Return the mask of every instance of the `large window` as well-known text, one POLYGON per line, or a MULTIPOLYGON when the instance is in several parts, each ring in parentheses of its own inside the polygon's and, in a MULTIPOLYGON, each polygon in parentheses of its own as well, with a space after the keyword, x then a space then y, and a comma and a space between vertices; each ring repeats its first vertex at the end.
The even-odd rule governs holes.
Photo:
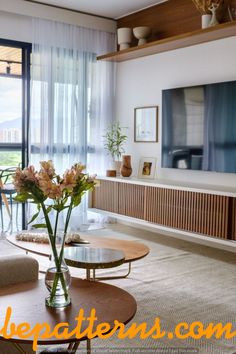
MULTIPOLYGON (((29 109, 29 102, 30 58, 31 46, 30 44, 8 41, 0 39, 0 170, 10 167, 25 166, 28 162, 28 131, 29 109)), ((22 212, 23 217, 22 220, 24 220, 24 211, 22 212)))
POLYGON ((30 45, 22 43, 0 40, 0 167, 24 165, 27 163, 27 145, 28 127, 29 85, 30 45))

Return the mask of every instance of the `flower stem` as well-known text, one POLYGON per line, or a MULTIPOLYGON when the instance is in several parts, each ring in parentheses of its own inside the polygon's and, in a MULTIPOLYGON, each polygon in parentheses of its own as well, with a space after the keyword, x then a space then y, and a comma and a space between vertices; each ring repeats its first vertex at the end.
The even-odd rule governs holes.
MULTIPOLYGON (((65 242, 65 240, 67 233, 68 228, 71 215, 73 207, 73 201, 71 201, 71 202, 68 209, 66 219, 64 231, 63 240, 63 246, 65 242)), ((63 257, 64 251, 64 247, 62 247, 60 253, 59 258, 59 262, 61 262, 63 257)))
MULTIPOLYGON (((65 297, 66 301, 68 297, 68 293, 67 291, 64 277, 61 271, 61 265, 62 257, 60 261, 60 259, 58 256, 56 246, 56 228, 54 231, 54 235, 53 232, 50 220, 48 216, 47 211, 44 204, 42 202, 41 204, 44 215, 47 227, 50 241, 57 271, 57 273, 54 279, 53 284, 52 290, 50 296, 50 301, 52 301, 55 295, 59 279, 60 279, 64 292, 65 297)), ((62 244, 62 248, 61 250, 63 255, 64 244, 62 244)))

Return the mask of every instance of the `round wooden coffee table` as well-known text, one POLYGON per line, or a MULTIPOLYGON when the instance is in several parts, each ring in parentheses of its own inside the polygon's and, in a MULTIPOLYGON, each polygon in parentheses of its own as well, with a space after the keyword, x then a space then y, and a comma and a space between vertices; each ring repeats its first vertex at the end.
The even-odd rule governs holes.
MULTIPOLYGON (((23 283, 6 287, 0 289, 0 323, 4 323, 7 308, 11 305, 12 311, 10 322, 18 325, 21 323, 26 322, 30 324, 31 329, 37 324, 48 323, 52 329, 58 324, 64 322, 69 323, 69 333, 77 326, 76 316, 77 317, 81 308, 84 310, 84 317, 89 317, 92 309, 96 309, 96 314, 97 320, 94 325, 106 322, 111 325, 111 329, 114 328, 114 320, 127 324, 134 317, 137 307, 134 297, 122 289, 108 284, 97 282, 93 282, 74 278, 70 290, 70 295, 73 303, 65 309, 54 309, 48 308, 45 304, 45 297, 49 294, 42 280, 33 282, 23 283)), ((80 341, 89 339, 85 336, 79 340, 74 337, 67 339, 59 338, 39 339, 38 344, 46 345, 70 343, 70 349, 76 349, 80 341)), ((7 339, 17 345, 24 344, 32 344, 34 338, 25 339, 21 339, 14 335, 12 339, 7 339)), ((81 334, 88 326, 88 321, 82 321, 81 334)), ((90 341, 88 341, 88 353, 90 349, 90 341)), ((0 336, 1 340, 5 339, 0 336)))
MULTIPOLYGON (((88 235, 84 236, 83 234, 83 238, 90 243, 85 245, 79 244, 78 243, 78 247, 83 247, 102 248, 106 248, 123 251, 125 255, 124 263, 128 263, 128 272, 125 274, 120 276, 102 277, 95 277, 95 269, 93 270, 94 274, 93 277, 97 279, 104 280, 113 279, 126 278, 130 274, 131 270, 131 263, 138 260, 143 258, 149 254, 149 248, 145 245, 138 242, 122 240, 100 237, 92 236, 88 235)), ((50 253, 50 248, 48 244, 42 244, 34 242, 18 241, 14 235, 8 235, 7 238, 8 242, 28 252, 34 253, 41 256, 45 256, 49 257, 50 253)), ((68 247, 75 246, 75 243, 70 246, 65 246, 68 247)))

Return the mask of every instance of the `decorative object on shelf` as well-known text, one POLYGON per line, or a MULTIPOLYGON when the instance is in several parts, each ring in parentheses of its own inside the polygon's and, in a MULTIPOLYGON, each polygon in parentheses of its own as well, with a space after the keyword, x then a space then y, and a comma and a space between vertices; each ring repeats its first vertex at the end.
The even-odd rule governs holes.
POLYGON ((138 178, 146 179, 154 179, 155 175, 156 163, 156 158, 148 158, 142 157, 140 160, 139 167, 138 178))
MULTIPOLYGON (((146 46, 139 47, 137 46, 129 50, 125 51, 118 51, 98 56, 97 57, 97 61, 102 61, 121 62, 125 61, 139 58, 143 58, 154 54, 158 54, 181 48, 185 48, 190 46, 194 46, 203 43, 209 43, 216 40, 225 38, 229 38, 235 35, 236 21, 231 22, 223 23, 219 26, 215 27, 210 27, 207 31, 203 31, 198 29, 181 35, 181 39, 178 35, 162 39, 149 42, 146 46)), ((235 14, 234 17, 236 18, 235 14)))
POLYGON ((15 199, 19 202, 31 202, 37 205, 37 212, 30 221, 31 224, 42 213, 45 223, 33 225, 36 228, 46 228, 50 242, 52 254, 50 266, 46 273, 45 282, 46 286, 50 293, 46 300, 46 305, 50 307, 59 308, 63 308, 69 305, 71 301, 68 290, 70 283, 70 275, 69 270, 64 260, 64 247, 71 215, 73 208, 78 206, 81 202, 82 196, 88 191, 93 189, 95 185, 95 176, 91 177, 83 172, 85 166, 78 164, 73 165, 70 169, 66 170, 62 177, 56 174, 52 161, 40 161, 41 169, 37 172, 33 165, 23 169, 18 168, 14 176, 14 182, 17 192, 15 199), (66 215, 63 231, 59 231, 59 216, 61 216, 64 210, 66 215), (53 222, 50 216, 54 218, 53 222))
POLYGON ((201 13, 202 17, 202 28, 206 28, 212 26, 213 26, 219 23, 217 19, 216 14, 217 10, 222 2, 222 0, 192 0, 199 12, 201 13), (211 14, 212 12, 212 16, 211 14))
POLYGON ((135 37, 135 38, 139 39, 138 44, 138 45, 142 45, 147 43, 147 39, 151 34, 152 31, 150 27, 146 26, 139 26, 141 27, 136 27, 133 29, 133 33, 135 37))
POLYGON ((218 24, 219 24, 219 22, 216 15, 218 9, 220 4, 218 3, 213 2, 209 8, 209 9, 212 13, 212 15, 211 20, 209 24, 209 27, 214 26, 218 24))
POLYGON ((113 170, 115 170, 117 175, 119 176, 120 174, 121 166, 122 162, 119 160, 114 160, 113 163, 113 167, 112 165, 113 170))
POLYGON ((132 173, 131 160, 131 156, 129 155, 124 155, 122 156, 122 160, 121 175, 124 177, 130 177, 132 173))
POLYGON ((127 28, 123 27, 125 28, 120 28, 117 30, 117 34, 118 42, 120 50, 128 49, 129 48, 132 41, 132 30, 131 28, 127 28))
POLYGON ((104 146, 105 148, 111 156, 113 160, 113 166, 112 170, 116 169, 116 173, 118 176, 120 175, 121 161, 120 161, 122 153, 126 152, 125 151, 123 146, 126 140, 127 140, 127 136, 121 133, 123 128, 121 127, 119 122, 117 122, 108 127, 106 134, 103 137, 105 138, 105 142, 104 146))
POLYGON ((202 29, 207 28, 208 28, 212 18, 212 15, 210 14, 203 14, 201 18, 202 24, 202 29))
POLYGON ((106 173, 106 177, 116 177, 117 173, 116 170, 107 170, 106 173))
POLYGON ((235 8, 231 8, 230 4, 229 6, 228 4, 227 10, 230 21, 233 22, 235 20, 236 10, 235 8))
POLYGON ((152 106, 148 107, 139 107, 134 109, 134 141, 137 142, 157 142, 158 140, 158 106, 152 106))

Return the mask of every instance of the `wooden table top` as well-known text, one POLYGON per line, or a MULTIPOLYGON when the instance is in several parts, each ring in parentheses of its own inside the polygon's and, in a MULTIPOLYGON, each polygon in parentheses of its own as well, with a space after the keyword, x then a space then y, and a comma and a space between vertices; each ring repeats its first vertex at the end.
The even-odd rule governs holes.
MULTIPOLYGON (((70 295, 73 303, 65 309, 54 309, 50 308, 45 305, 45 298, 48 294, 43 280, 13 285, 0 289, 0 323, 4 323, 5 315, 7 307, 12 306, 12 314, 10 323, 14 322, 17 325, 24 322, 28 322, 32 328, 38 323, 43 323, 47 322, 52 328, 57 324, 63 322, 68 322, 70 331, 76 327, 77 323, 75 319, 78 315, 80 309, 84 309, 84 316, 89 317, 92 308, 96 308, 96 315, 98 319, 95 323, 94 330, 99 323, 107 322, 114 328, 114 319, 122 323, 126 324, 134 317, 137 307, 134 297, 124 290, 117 287, 99 282, 94 282, 73 278, 72 284, 70 290, 70 295)), ((39 345, 48 344, 59 344, 71 342, 75 340, 75 338, 65 340, 61 339, 52 338, 37 341, 39 345)), ((32 342, 32 338, 22 340, 14 336, 11 341, 22 343, 28 343, 32 342)), ((88 326, 88 321, 83 321, 81 332, 85 330, 88 326)), ((85 340, 88 338, 83 338, 80 340, 85 340)))
POLYGON ((111 268, 119 266, 123 263, 125 259, 125 255, 123 251, 105 248, 80 247, 67 247, 64 251, 64 258, 66 262, 69 266, 87 269, 100 269, 111 268))
MULTIPOLYGON (((125 255, 125 262, 130 262, 138 260, 146 256, 149 252, 149 248, 145 245, 141 243, 132 241, 121 240, 109 238, 105 238, 97 236, 84 235, 81 237, 90 243, 82 246, 82 244, 77 247, 81 247, 104 248, 119 250, 123 251, 125 255)), ((37 254, 43 256, 49 256, 51 252, 49 244, 45 244, 33 242, 20 241, 16 240, 15 235, 10 235, 6 237, 10 243, 16 246, 29 252, 37 254)), ((65 247, 71 247, 70 245, 65 247)))

